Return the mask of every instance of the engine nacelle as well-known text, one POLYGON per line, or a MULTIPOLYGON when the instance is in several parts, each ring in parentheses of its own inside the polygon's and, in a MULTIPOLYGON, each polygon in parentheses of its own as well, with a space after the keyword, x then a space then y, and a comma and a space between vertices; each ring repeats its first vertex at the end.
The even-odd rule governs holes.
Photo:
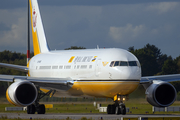
POLYGON ((30 105, 35 102, 35 101, 37 98, 38 93, 36 88, 34 84, 28 81, 17 81, 10 85, 6 92, 6 97, 8 101, 12 104, 16 106, 26 106, 30 105))
POLYGON ((158 107, 165 107, 169 106, 174 103, 174 102, 176 99, 176 88, 175 90, 174 86, 167 82, 159 81, 155 80, 157 81, 153 81, 153 85, 152 83, 146 90, 146 97, 148 102, 152 105, 158 107))

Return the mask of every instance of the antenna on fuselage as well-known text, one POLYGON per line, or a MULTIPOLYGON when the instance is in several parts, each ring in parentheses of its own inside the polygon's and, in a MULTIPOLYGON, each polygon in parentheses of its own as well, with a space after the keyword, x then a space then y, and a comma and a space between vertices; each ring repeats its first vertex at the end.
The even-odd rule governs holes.
POLYGON ((99 46, 97 44, 97 49, 99 49, 99 46))

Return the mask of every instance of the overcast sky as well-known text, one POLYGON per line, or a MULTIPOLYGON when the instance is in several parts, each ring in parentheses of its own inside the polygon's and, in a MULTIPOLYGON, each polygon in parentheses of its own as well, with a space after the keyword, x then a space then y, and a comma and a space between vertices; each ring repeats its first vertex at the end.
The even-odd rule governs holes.
MULTIPOLYGON (((108 48, 120 48, 127 49, 132 46, 136 49, 142 48, 148 43, 152 44, 158 47, 163 54, 171 55, 174 59, 180 55, 180 2, 177 0, 159 0, 157 3, 157 0, 130 0, 126 1, 122 0, 38 0, 39 5, 42 18, 47 40, 49 45, 50 49, 54 50, 55 49, 63 49, 67 48, 71 46, 82 46, 88 48, 96 48, 96 46, 108 48)), ((27 0, 2 0, 0 6, 0 51, 8 50, 26 53, 27 41, 27 0)))

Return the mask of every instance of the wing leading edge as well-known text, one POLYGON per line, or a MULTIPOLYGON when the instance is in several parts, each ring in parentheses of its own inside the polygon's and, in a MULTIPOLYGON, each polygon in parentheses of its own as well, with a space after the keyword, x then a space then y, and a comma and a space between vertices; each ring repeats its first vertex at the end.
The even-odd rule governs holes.
POLYGON ((155 76, 151 76, 141 77, 141 79, 140 83, 142 84, 149 83, 154 80, 160 80, 165 82, 169 82, 180 81, 180 74, 174 74, 172 75, 165 75, 155 76))
POLYGON ((24 72, 28 72, 28 68, 25 66, 16 65, 4 63, 0 63, 0 67, 3 67, 13 69, 24 72))
POLYGON ((40 85, 42 87, 51 87, 57 85, 61 85, 57 88, 56 86, 55 89, 63 89, 62 86, 70 87, 74 84, 74 80, 73 80, 70 78, 47 78, 37 77, 39 78, 35 77, 21 76, 11 75, 0 75, 0 81, 9 82, 24 81, 28 81, 34 83, 36 85, 40 85))

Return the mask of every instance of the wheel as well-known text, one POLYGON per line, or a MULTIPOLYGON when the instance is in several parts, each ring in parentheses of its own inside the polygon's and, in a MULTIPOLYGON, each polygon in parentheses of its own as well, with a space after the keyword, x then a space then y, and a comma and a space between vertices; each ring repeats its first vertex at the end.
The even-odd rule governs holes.
POLYGON ((126 113, 126 108, 124 104, 119 105, 121 106, 120 110, 122 115, 125 115, 126 113))
POLYGON ((118 115, 120 114, 120 110, 119 106, 116 106, 115 110, 115 114, 118 115))
POLYGON ((45 106, 46 105, 42 104, 38 106, 37 111, 38 114, 45 114, 45 106))
POLYGON ((111 104, 111 114, 115 114, 116 105, 115 107, 114 103, 112 106, 111 104))
POLYGON ((42 104, 38 106, 37 111, 38 114, 45 114, 45 106, 46 105, 42 104))
POLYGON ((110 113, 111 109, 111 105, 108 105, 107 108, 107 114, 111 114, 111 111, 110 113))
POLYGON ((27 107, 27 114, 35 114, 35 109, 36 111, 35 106, 34 104, 33 104, 28 106, 27 107))
POLYGON ((107 108, 107 114, 115 114, 115 105, 108 105, 107 108))

